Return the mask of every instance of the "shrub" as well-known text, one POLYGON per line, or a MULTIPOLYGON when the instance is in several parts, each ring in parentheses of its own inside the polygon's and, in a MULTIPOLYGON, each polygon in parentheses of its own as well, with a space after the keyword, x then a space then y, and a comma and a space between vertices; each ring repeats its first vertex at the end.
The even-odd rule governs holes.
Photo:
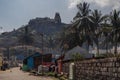
POLYGON ((77 54, 73 54, 72 57, 72 58, 74 61, 83 60, 85 58, 79 53, 75 53, 77 54))

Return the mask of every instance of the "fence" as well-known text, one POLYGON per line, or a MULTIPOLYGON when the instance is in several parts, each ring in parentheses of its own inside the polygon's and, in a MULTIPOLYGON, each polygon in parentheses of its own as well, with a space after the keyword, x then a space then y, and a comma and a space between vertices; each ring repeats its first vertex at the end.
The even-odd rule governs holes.
MULTIPOLYGON (((103 59, 94 59, 79 61, 75 62, 74 75, 75 79, 73 80, 119 80, 120 78, 120 58, 107 58, 103 59)), ((68 74, 68 76, 70 71, 69 67, 71 62, 65 62, 63 65, 63 72, 68 74)))

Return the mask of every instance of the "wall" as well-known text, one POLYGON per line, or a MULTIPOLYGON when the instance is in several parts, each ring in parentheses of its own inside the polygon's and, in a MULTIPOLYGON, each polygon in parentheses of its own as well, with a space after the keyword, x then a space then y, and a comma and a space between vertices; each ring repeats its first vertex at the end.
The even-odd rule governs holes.
MULTIPOLYGON (((74 69, 75 73, 74 71, 75 75, 75 79, 73 80, 120 80, 120 58, 108 58, 104 59, 95 59, 87 60, 79 61, 75 62, 75 71, 74 69)), ((67 62, 63 64, 63 72, 65 73, 69 73, 69 66, 70 62, 67 62)))
POLYGON ((0 68, 2 65, 2 56, 0 54, 0 68))
POLYGON ((69 74, 69 66, 71 62, 63 62, 62 68, 62 72, 67 75, 69 74))
POLYGON ((58 73, 61 73, 62 71, 62 60, 59 60, 57 61, 58 65, 58 73))

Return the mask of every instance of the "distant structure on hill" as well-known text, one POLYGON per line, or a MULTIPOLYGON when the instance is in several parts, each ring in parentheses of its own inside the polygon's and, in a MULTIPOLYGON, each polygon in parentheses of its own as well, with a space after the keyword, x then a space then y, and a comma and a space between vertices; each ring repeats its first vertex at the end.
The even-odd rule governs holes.
POLYGON ((59 13, 57 12, 55 15, 54 19, 56 23, 61 23, 61 18, 59 13))
POLYGON ((63 30, 64 28, 68 26, 68 24, 64 23, 61 22, 61 18, 59 13, 57 13, 59 12, 55 13, 55 17, 52 19, 48 17, 40 18, 36 17, 38 18, 32 19, 30 20, 28 24, 28 25, 31 29, 36 31, 39 32, 43 33, 47 35, 54 35, 54 34, 59 32, 63 30))

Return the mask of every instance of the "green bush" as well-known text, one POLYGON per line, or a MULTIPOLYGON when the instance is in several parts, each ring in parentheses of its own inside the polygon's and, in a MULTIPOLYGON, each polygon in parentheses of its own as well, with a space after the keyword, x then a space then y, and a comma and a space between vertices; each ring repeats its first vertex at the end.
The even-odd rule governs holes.
POLYGON ((73 54, 72 57, 72 58, 74 61, 83 60, 85 58, 79 53, 75 53, 77 54, 73 54))

